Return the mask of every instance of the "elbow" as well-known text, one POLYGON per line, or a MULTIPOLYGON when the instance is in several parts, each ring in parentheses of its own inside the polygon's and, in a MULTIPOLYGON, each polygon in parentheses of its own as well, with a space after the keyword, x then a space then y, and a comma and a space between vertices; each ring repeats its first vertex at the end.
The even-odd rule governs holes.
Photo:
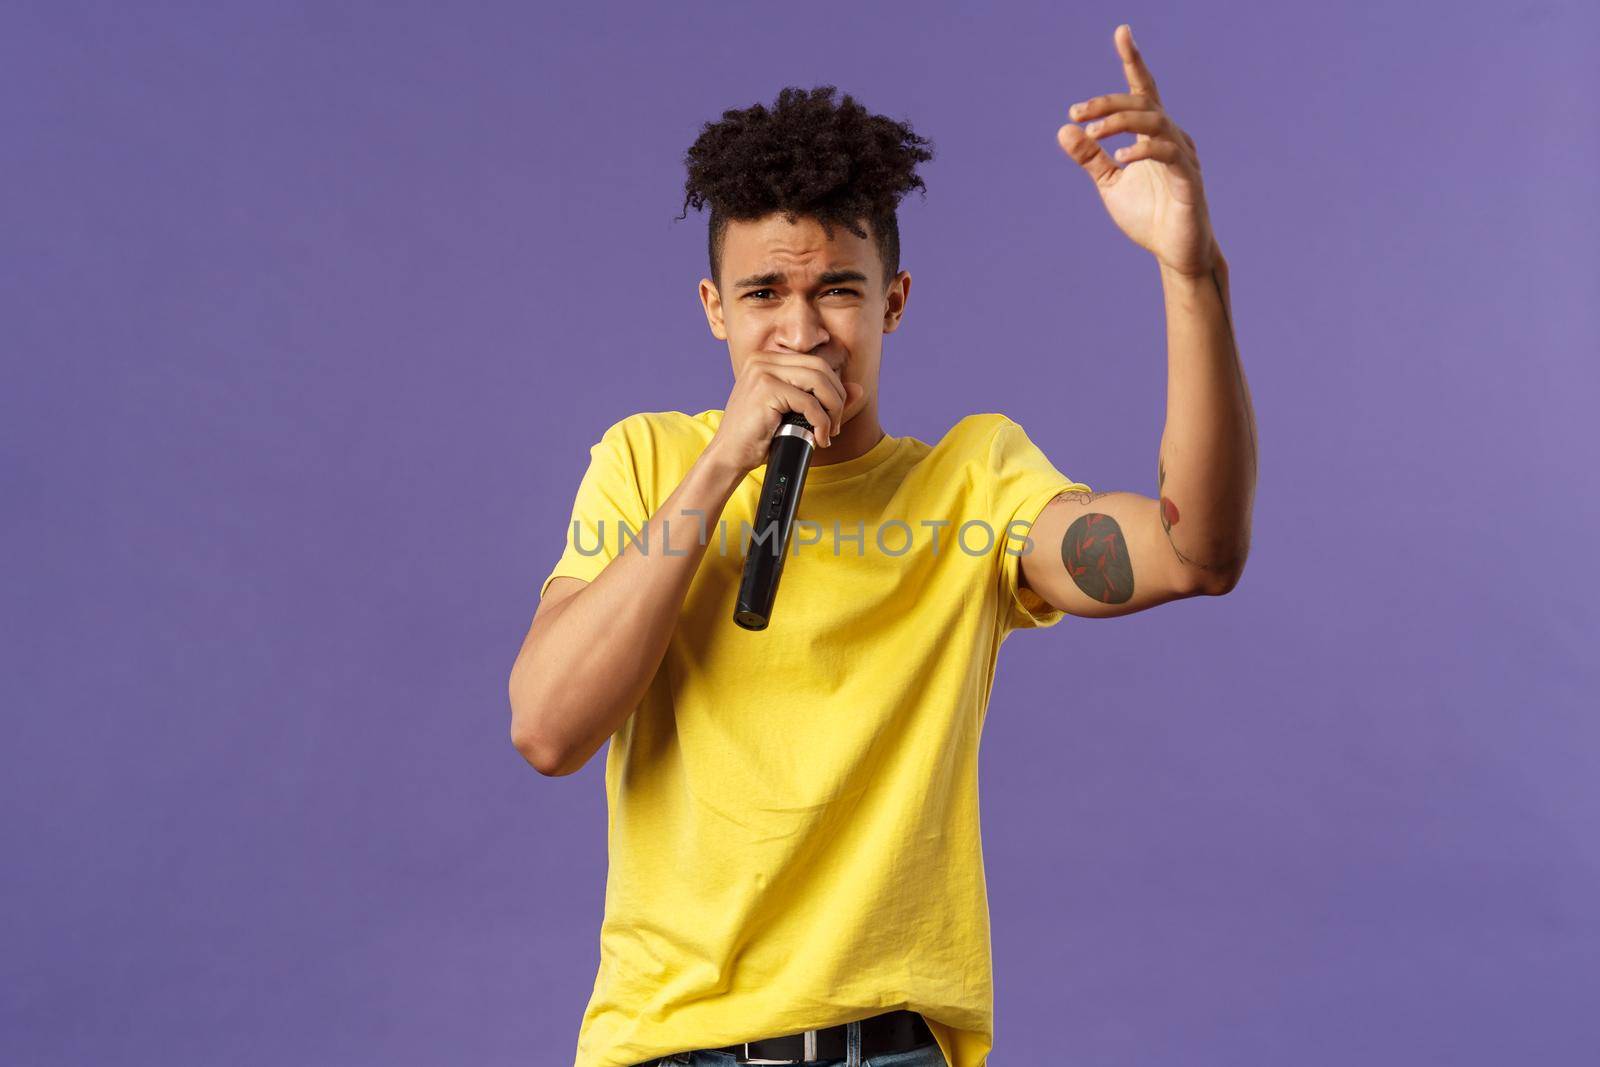
POLYGON ((533 731, 514 722, 511 733, 512 744, 521 756, 542 775, 548 777, 559 777, 571 773, 565 753, 560 747, 552 745, 533 731))
POLYGON ((1203 564, 1193 561, 1191 568, 1197 594, 1209 596, 1223 596, 1233 591, 1241 579, 1249 554, 1249 534, 1247 529, 1242 538, 1216 543, 1205 557, 1219 562, 1203 564))
POLYGON ((1237 567, 1215 572, 1209 572, 1201 589, 1204 594, 1210 596, 1223 596, 1233 591, 1242 577, 1243 569, 1242 564, 1237 567))
POLYGON ((520 673, 514 669, 510 687, 511 716, 510 739, 514 748, 542 775, 549 777, 567 776, 582 769, 594 753, 596 746, 585 742, 579 731, 592 716, 576 713, 570 701, 557 694, 529 688, 525 681, 519 686, 520 673))
POLYGON ((510 740, 517 752, 542 775, 554 777, 570 772, 565 768, 566 756, 563 746, 553 744, 540 726, 542 718, 537 709, 540 705, 539 700, 519 685, 519 671, 514 667, 509 685, 511 712, 510 740))

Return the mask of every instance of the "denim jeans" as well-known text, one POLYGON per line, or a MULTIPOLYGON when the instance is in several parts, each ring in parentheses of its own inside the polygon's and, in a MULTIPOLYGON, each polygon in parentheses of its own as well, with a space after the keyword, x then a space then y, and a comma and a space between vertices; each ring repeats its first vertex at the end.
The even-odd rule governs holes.
MULTIPOLYGON (((949 1067, 937 1043, 931 1043, 923 1047, 862 1058, 860 1051, 860 1025, 858 1021, 847 1024, 847 1058, 814 1061, 806 1067, 949 1067)), ((737 1057, 731 1053, 703 1050, 672 1054, 637 1066, 639 1067, 737 1067, 737 1057)))

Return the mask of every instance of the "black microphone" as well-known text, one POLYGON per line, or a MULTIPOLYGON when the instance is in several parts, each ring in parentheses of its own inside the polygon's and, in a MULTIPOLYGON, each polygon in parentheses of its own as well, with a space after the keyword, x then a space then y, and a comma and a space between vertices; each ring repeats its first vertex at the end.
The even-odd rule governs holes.
POLYGON ((761 495, 756 505, 755 532, 746 555, 743 576, 733 618, 738 625, 748 630, 762 631, 768 624, 786 556, 793 520, 815 443, 812 424, 798 412, 790 411, 785 413, 771 441, 761 495))

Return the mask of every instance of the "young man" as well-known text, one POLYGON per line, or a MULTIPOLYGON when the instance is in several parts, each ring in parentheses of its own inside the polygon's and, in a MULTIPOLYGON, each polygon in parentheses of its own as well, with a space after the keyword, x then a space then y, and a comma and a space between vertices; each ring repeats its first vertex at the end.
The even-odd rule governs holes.
POLYGON ((784 89, 771 111, 759 105, 707 125, 688 154, 687 206, 710 203, 710 273, 698 288, 713 337, 727 342, 736 382, 722 410, 642 412, 613 423, 595 445, 577 493, 566 548, 550 575, 510 680, 513 743, 545 775, 577 771, 608 739, 609 866, 599 969, 579 1033, 576 1067, 754 1062, 983 1066, 993 1043, 991 961, 977 794, 978 745, 1000 644, 1012 630, 1052 626, 1067 613, 1089 618, 1123 615, 1181 598, 1228 592, 1244 567, 1255 466, 1253 419, 1228 320, 1225 266, 1207 220, 1193 143, 1165 113, 1127 27, 1114 34, 1130 88, 1069 109, 1098 123, 1059 129, 1059 144, 1089 174, 1116 223, 1159 261, 1168 322, 1169 400, 1155 499, 1131 492, 1097 493, 1059 471, 1015 422, 992 412, 965 417, 935 444, 884 432, 877 405, 882 339, 904 316, 911 277, 900 269, 895 206, 930 153, 911 130, 820 89, 784 89), (786 411, 804 414, 817 437, 770 626, 751 632, 731 622, 746 551, 771 550, 752 541, 769 444, 786 411), (1095 140, 1122 131, 1139 135, 1117 166, 1095 140))

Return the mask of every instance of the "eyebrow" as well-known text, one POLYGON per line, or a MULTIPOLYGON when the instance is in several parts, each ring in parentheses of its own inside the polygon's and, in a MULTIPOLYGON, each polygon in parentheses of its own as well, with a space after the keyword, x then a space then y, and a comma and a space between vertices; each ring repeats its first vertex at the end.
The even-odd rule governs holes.
MULTIPOLYGON (((826 286, 849 281, 867 284, 871 281, 863 272, 851 269, 828 270, 819 276, 818 286, 826 286)), ((734 288, 739 289, 755 287, 766 287, 786 283, 787 278, 785 273, 778 271, 769 271, 764 273, 749 276, 734 283, 734 288)))

